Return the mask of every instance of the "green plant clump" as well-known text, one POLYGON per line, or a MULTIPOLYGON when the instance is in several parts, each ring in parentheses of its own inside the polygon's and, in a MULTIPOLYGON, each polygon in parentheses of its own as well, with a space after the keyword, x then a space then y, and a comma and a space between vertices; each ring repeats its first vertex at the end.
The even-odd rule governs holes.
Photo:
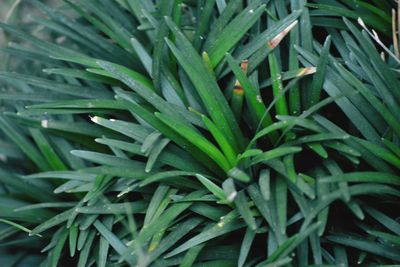
POLYGON ((8 58, 0 74, 0 266, 141 266, 258 266, 379 266, 400 264, 400 67, 391 45, 391 9, 396 7, 394 1, 294 0, 106 0, 56 1, 56 8, 37 0, 30 0, 20 3, 41 12, 26 23, 0 23, 10 44, 0 49, 8 58), (379 34, 380 43, 388 46, 384 55, 376 41, 379 34))

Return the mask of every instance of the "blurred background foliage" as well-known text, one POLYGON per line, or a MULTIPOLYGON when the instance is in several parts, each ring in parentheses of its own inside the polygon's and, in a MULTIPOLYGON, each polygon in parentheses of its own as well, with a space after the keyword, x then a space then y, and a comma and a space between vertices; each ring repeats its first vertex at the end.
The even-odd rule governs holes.
MULTIPOLYGON (((0 0, 0 22, 21 25, 24 23, 24 26, 30 25, 25 23, 32 21, 32 18, 41 14, 37 9, 33 9, 29 4, 29 1, 23 0, 0 0)), ((0 70, 7 69, 9 63, 8 59, 5 53, 0 52, 0 70)), ((8 42, 10 37, 3 31, 0 31, 0 47, 4 47, 8 42)), ((51 6, 57 5, 60 1, 52 0, 42 0, 42 2, 47 4, 51 6)))
MULTIPOLYGON (((394 235, 388 235, 379 230, 386 231, 388 230, 381 226, 383 225, 394 232, 398 234, 399 225, 397 221, 392 220, 383 214, 389 214, 392 216, 397 218, 397 215, 392 207, 398 207, 398 202, 391 198, 385 199, 387 198, 378 199, 380 198, 371 198, 367 199, 363 198, 360 203, 363 204, 362 200, 369 204, 373 204, 377 207, 382 209, 382 211, 375 210, 367 206, 365 209, 367 213, 372 218, 366 217, 370 219, 365 221, 370 224, 361 223, 352 216, 349 216, 349 212, 343 212, 343 206, 333 206, 331 214, 338 215, 340 214, 340 216, 334 216, 330 215, 329 219, 330 218, 328 226, 332 226, 333 227, 328 227, 330 231, 330 235, 321 239, 316 235, 312 235, 310 238, 311 249, 313 254, 314 260, 316 263, 321 262, 322 254, 327 258, 327 262, 337 263, 342 261, 342 266, 346 266, 348 259, 354 262, 357 256, 357 262, 362 262, 366 257, 366 252, 373 254, 383 255, 390 259, 398 259, 399 254, 391 253, 391 251, 398 251, 386 245, 386 243, 391 243, 386 241, 381 243, 375 242, 377 236, 380 238, 379 241, 388 239, 389 241, 388 236, 391 238, 394 235), (347 231, 356 233, 360 233, 359 229, 354 229, 355 225, 359 225, 361 229, 367 233, 369 238, 365 241, 367 235, 364 233, 356 243, 352 238, 357 236, 355 234, 347 235, 347 231), (333 248, 333 253, 335 258, 331 257, 324 249, 321 253, 321 247, 325 246, 329 242, 334 243, 333 248), (347 258, 346 250, 342 246, 336 245, 338 244, 350 247, 355 247, 360 250, 356 252, 356 250, 351 248, 347 250, 349 253, 347 258), (378 224, 371 219, 376 219, 381 225, 378 224), (386 225, 388 225, 387 221, 391 221, 389 227, 386 225), (339 235, 340 232, 346 233, 342 235, 339 235), (391 227, 390 225, 394 225, 396 227, 391 227), (386 206, 383 210, 382 206, 386 206), (352 220, 353 223, 348 223, 352 220), (395 228, 395 231, 391 230, 395 228)), ((394 2, 384 1, 385 0, 370 1, 371 3, 374 2, 377 6, 381 6, 381 11, 387 16, 380 18, 374 15, 373 10, 376 14, 376 10, 367 9, 365 5, 363 6, 357 5, 357 3, 363 2, 366 3, 366 1, 344 0, 316 0, 312 1, 308 1, 310 10, 310 16, 313 27, 314 26, 313 30, 317 32, 321 30, 321 34, 315 34, 318 42, 323 40, 319 40, 324 37, 325 32, 322 30, 326 25, 327 29, 329 25, 335 25, 338 29, 342 28, 339 26, 345 27, 340 16, 346 16, 351 19, 355 20, 357 17, 361 16, 365 22, 368 27, 375 29, 384 41, 385 43, 389 44, 391 43, 390 36, 390 18, 390 14, 391 10, 394 6, 394 2), (346 9, 342 9, 345 5, 346 9), (330 19, 325 19, 328 17, 330 19)), ((8 24, 12 24, 17 25, 21 28, 24 28, 28 31, 33 32, 36 36, 40 35, 45 38, 48 37, 54 42, 61 46, 68 47, 62 43, 61 36, 44 31, 41 30, 40 26, 38 26, 29 22, 31 18, 37 16, 41 16, 38 14, 36 14, 34 10, 29 8, 27 4, 28 0, 24 1, 4 1, 0 2, 1 18, 2 21, 7 21, 8 24), (44 35, 48 33, 48 36, 44 35), (25 23, 20 23, 22 21, 25 23)), ((36 262, 34 258, 38 256, 34 254, 28 249, 40 247, 40 243, 32 237, 29 242, 24 242, 24 239, 18 240, 14 239, 10 241, 13 246, 19 248, 14 250, 16 254, 15 256, 7 258, 14 261, 19 261, 23 257, 28 261, 36 262), (26 252, 20 252, 24 249, 21 248, 27 248, 26 252), (21 242, 21 244, 16 244, 16 242, 21 242), (27 256, 28 253, 33 255, 27 256)), ((336 115, 333 119, 337 119, 337 122, 344 126, 352 134, 357 131, 355 129, 358 123, 353 123, 349 121, 339 114, 338 117, 339 109, 333 109, 336 113, 332 113, 330 109, 327 115, 336 114, 336 115)), ((351 70, 355 73, 361 73, 360 77, 364 79, 368 85, 372 85, 367 88, 373 88, 374 83, 369 81, 369 75, 363 73, 365 72, 357 72, 357 70, 361 70, 356 63, 357 63, 358 57, 351 57, 345 54, 350 61, 348 61, 351 70), (351 67, 355 67, 356 71, 351 67)), ((17 71, 23 73, 28 73, 31 75, 35 75, 40 72, 43 75, 41 67, 34 67, 45 63, 41 62, 36 62, 37 65, 21 64, 17 71)), ((330 72, 331 73, 335 70, 341 70, 341 75, 347 78, 342 80, 347 83, 348 81, 352 82, 357 81, 353 76, 349 76, 342 68, 338 68, 338 65, 334 65, 335 69, 331 69, 330 72)), ((5 68, 15 70, 14 65, 18 65, 18 62, 14 60, 12 61, 5 60, 1 60, 0 63, 1 64, 0 68, 5 68)), ((349 207, 356 215, 362 213, 358 207, 359 203, 354 201, 347 203, 349 207)), ((51 233, 46 235, 46 240, 51 238, 54 242, 51 242, 47 248, 52 248, 51 245, 58 240, 66 240, 64 239, 58 239, 56 234, 51 233)), ((379 81, 379 79, 375 79, 375 77, 380 77, 377 75, 381 75, 380 71, 384 73, 386 72, 382 69, 376 68, 374 71, 372 77, 373 81, 379 81)), ((329 171, 333 170, 331 173, 338 172, 336 165, 330 161, 326 161, 329 171)), ((284 183, 277 183, 273 185, 278 189, 286 192, 286 188, 284 183)), ((364 110, 371 112, 375 112, 377 109, 370 105, 364 104, 364 110)), ((83 236, 81 244, 84 244, 85 238, 87 238, 89 232, 86 228, 79 236, 83 236)), ((294 215, 297 210, 296 205, 289 205, 289 213, 294 215)), ((328 213, 324 211, 321 215, 321 221, 328 221, 328 213)), ((371 53, 361 54, 360 59, 367 58, 366 54, 367 55, 374 55, 376 49, 372 49, 371 53)), ((159 190, 156 191, 161 193, 167 196, 166 192, 164 185, 160 185, 159 190)), ((3 36, 3 42, 9 42, 15 40, 10 36, 3 36)), ((10 263, 6 264, 4 261, 4 257, 0 257, 0 265, 1 267, 10 265, 10 263)), ((303 251, 302 255, 306 255, 306 261, 308 260, 307 257, 308 253, 304 252, 304 247, 307 247, 307 251, 308 249, 308 245, 306 245, 303 246, 298 249, 303 251)), ((118 113, 112 110, 113 114, 117 114, 123 119, 127 118, 125 113, 118 113)), ((355 162, 359 160, 355 157, 357 156, 347 155, 347 158, 355 162)), ((284 205, 286 205, 286 199, 284 194, 276 194, 282 196, 279 200, 283 200, 284 205)), ((301 50, 303 55, 305 55, 305 57, 310 56, 309 51, 305 50, 301 50)), ((343 168, 346 172, 350 168, 348 163, 343 164, 343 168)), ((241 202, 246 204, 240 207, 247 207, 247 201, 244 197, 242 197, 241 202)), ((59 5, 64 2, 61 0, 51 1, 54 4, 59 5)), ((36 266, 34 263, 24 262, 25 266, 36 266)), ((320 174, 318 169, 315 175, 323 177, 325 175, 324 173, 320 174)), ((378 257, 377 262, 383 263, 388 262, 378 257)), ((382 127, 379 127, 386 136, 388 132, 382 127)), ((58 257, 52 257, 52 262, 58 262, 58 257)), ((236 238, 239 236, 236 234, 234 235, 229 235, 228 238, 236 238)), ((116 262, 116 267, 118 264, 114 253, 112 260, 116 262)), ((294 221, 299 220, 299 216, 293 215, 294 221)), ((90 113, 96 115, 100 111, 96 110, 90 113)), ((354 87, 350 82, 349 86, 345 87, 350 89, 354 87)), ((19 168, 24 168, 18 165, 25 165, 26 161, 24 164, 14 164, 19 168)), ((275 3, 282 4, 282 2, 278 2, 283 0, 275 0, 274 4, 275 3)), ((93 233, 97 231, 97 227, 95 230, 93 227, 90 229, 93 233)), ((54 254, 55 256, 57 251, 62 252, 58 249, 57 245, 54 254)), ((376 256, 370 256, 368 253, 368 259, 374 257, 373 259, 375 260, 376 256)), ((300 166, 299 170, 300 169, 308 168, 308 166, 300 166)), ((122 228, 124 231, 121 231, 123 235, 121 236, 125 237, 125 232, 124 228, 122 228)), ((155 235, 154 238, 155 242, 158 242, 157 235, 155 235)), ((62 233, 63 228, 59 228, 59 231, 56 233, 62 233)), ((46 126, 42 126, 46 129, 48 121, 44 120, 46 126)), ((0 204, 7 205, 7 203, 2 200, 0 204)), ((293 225, 288 232, 292 234, 293 225)), ((34 169, 30 166, 23 166, 29 169, 34 169)), ((352 46, 347 47, 350 49, 354 49, 354 45, 352 46)), ((351 116, 354 114, 349 114, 350 119, 355 119, 351 116)), ((256 243, 260 241, 259 237, 256 238, 256 243)), ((72 266, 70 265, 64 265, 67 264, 63 261, 63 266, 72 266)), ((380 125, 381 121, 377 121, 376 125, 380 125)), ((263 231, 257 234, 260 234, 263 238, 263 231)), ((108 133, 103 129, 101 133, 108 133)), ((71 203, 64 203, 61 205, 68 205, 71 203)), ((124 155, 122 153, 116 152, 117 156, 118 154, 124 155)), ((342 159, 337 163, 342 164, 342 159)), ((280 209, 285 211, 282 214, 286 213, 286 209, 280 209)), ((23 76, 21 76, 15 76, 17 79, 23 76)), ((321 117, 315 117, 318 119, 321 121, 321 117)), ((3 254, 0 247, 0 255, 3 254)), ((389 155, 391 154, 383 153, 383 155, 389 155)), ((150 193, 144 191, 145 195, 150 193)), ((41 216, 45 214, 44 212, 41 212, 41 216)), ((347 46, 350 42, 345 42, 347 46)), ((332 119, 328 115, 327 119, 332 119)), ((98 119, 94 119, 94 121, 98 122, 98 119)), ((387 166, 383 162, 382 166, 387 166)), ((321 190, 320 194, 325 194, 321 190)), ((9 204, 8 209, 12 209, 9 204)), ((249 246, 251 246, 251 242, 250 243, 246 245, 249 246)), ((254 250, 256 255, 258 250, 254 250)), ((373 145, 372 150, 376 149, 373 145)), ((11 76, 10 72, 6 74, 11 76)), ((72 196, 71 199, 72 199, 77 196, 72 196)), ((0 224, 0 233, 2 228, 0 224)), ((126 240, 121 238, 122 242, 126 240)), ((246 244, 246 242, 242 242, 245 244, 244 246, 245 248, 246 244)), ((81 0, 83 4, 85 0, 81 0)), ((345 35, 345 37, 349 37, 349 35, 345 35)), ((360 85, 359 81, 356 85, 360 85)), ((391 87, 395 87, 393 83, 391 87)), ((364 145, 365 141, 361 141, 364 145)), ((306 159, 304 155, 302 159, 306 159)), ((393 158, 389 157, 389 161, 393 158)), ((104 183, 108 184, 108 180, 104 183)), ((169 201, 169 197, 165 199, 169 201)), ((286 214, 284 219, 282 220, 286 220, 286 214)), ((398 239, 394 239, 398 243, 398 239)), ((383 50, 380 47, 379 51, 383 50)), ((385 64, 385 69, 388 69, 385 64)), ((70 112, 70 109, 65 111, 70 112)), ((396 139, 397 144, 399 139, 396 139)), ((362 168, 366 165, 362 165, 361 169, 362 168)), ((0 215, 5 216, 4 213, 0 215)), ((62 241, 60 244, 63 246, 62 241)), ((287 0, 286 3, 290 3, 287 0)), ((183 29, 187 30, 187 27, 183 29)), ((321 59, 320 62, 324 62, 321 59)), ((348 97, 351 97, 350 93, 348 97)), ((360 99, 354 99, 355 101, 360 99)), ((80 122, 84 122, 82 119, 80 122)), ((381 150, 378 150, 378 154, 381 150)), ((176 189, 170 189, 173 191, 176 189)), ((159 232, 165 232, 163 230, 159 232)), ((285 257, 283 260, 287 260, 285 257)), ((82 264, 83 267, 86 264, 82 264)), ((49 2, 47 1, 41 1, 44 2, 49 2)), ((22 104, 20 107, 23 108, 22 104)), ((147 43, 146 45, 151 45, 147 43)), ((0 109, 2 108, 0 104, 0 109)), ((105 115, 110 115, 106 113, 105 115)), ((89 218, 89 216, 84 218, 89 218)), ((239 238, 241 241, 241 236, 239 238)), ((301 256, 299 261, 301 261, 301 256)), ((20 97, 21 95, 16 96, 20 97)), ((221 189, 217 188, 218 189, 221 191, 221 189)), ((243 196, 245 193, 242 193, 243 196)), ((91 237, 94 238, 94 235, 91 237)), ((234 250, 237 251, 237 248, 234 250)), ((18 94, 18 90, 16 95, 18 94)), ((66 199, 62 199, 63 201, 66 199)), ((359 217, 363 217, 363 215, 359 217)), ((247 216, 251 218, 251 216, 247 216)), ((72 234, 69 236, 73 236, 72 234)), ((90 248, 90 244, 88 247, 90 248)), ((80 258, 84 258, 83 256, 80 258)), ((329 45, 325 46, 328 47, 329 45)), ((158 134, 157 132, 154 133, 158 134)), ((251 220, 248 221, 252 222, 251 220)), ((355 45, 358 46, 358 44, 355 45)), ((358 52, 358 50, 355 51, 358 52)), ((152 191, 149 192, 152 193, 152 191)), ((84 253, 81 254, 84 255, 84 253)), ((81 260, 78 261, 81 262, 81 260)))

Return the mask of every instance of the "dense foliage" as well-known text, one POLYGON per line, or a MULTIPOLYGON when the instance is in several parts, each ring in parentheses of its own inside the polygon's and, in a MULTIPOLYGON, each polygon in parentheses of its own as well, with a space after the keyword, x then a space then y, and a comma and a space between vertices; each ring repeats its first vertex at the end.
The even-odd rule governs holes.
POLYGON ((10 43, 1 50, 8 56, 8 65, 1 71, 0 160, 0 266, 311 266, 400 265, 400 190, 400 81, 398 47, 390 46, 394 1, 320 0, 197 0, 103 0, 59 1, 56 9, 36 0, 21 3, 43 13, 28 22, 0 24, 10 43))

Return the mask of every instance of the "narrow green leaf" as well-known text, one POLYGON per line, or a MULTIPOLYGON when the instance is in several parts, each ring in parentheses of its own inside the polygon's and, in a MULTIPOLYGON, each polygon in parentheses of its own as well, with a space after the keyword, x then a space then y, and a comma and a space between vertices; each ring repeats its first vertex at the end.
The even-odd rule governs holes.
POLYGON ((205 138, 197 132, 190 128, 182 124, 163 114, 157 113, 156 112, 156 116, 162 121, 179 134, 201 150, 208 155, 220 166, 222 170, 227 171, 229 170, 231 166, 223 154, 211 143, 205 138))
POLYGON ((176 248, 172 251, 165 255, 165 259, 171 257, 185 251, 193 247, 209 240, 230 232, 231 232, 243 227, 242 223, 237 222, 237 218, 238 214, 233 211, 228 214, 221 219, 218 223, 212 225, 209 229, 205 229, 204 231, 199 234, 188 240, 184 243, 176 248))
POLYGON ((235 167, 228 171, 228 175, 233 178, 239 181, 247 183, 250 182, 251 178, 247 173, 240 169, 236 167, 235 167))
POLYGON ((40 169, 43 171, 49 170, 49 167, 47 162, 39 152, 25 136, 23 135, 14 127, 2 116, 0 118, 0 127, 5 134, 17 145, 18 145, 28 158, 30 158, 36 165, 40 169))
POLYGON ((203 248, 204 246, 204 244, 200 244, 189 249, 182 260, 179 266, 180 267, 189 267, 193 266, 194 263, 199 254, 203 248))
POLYGON ((281 68, 279 65, 277 57, 275 53, 271 53, 268 57, 271 79, 272 83, 273 95, 275 99, 277 99, 275 106, 277 115, 288 115, 289 113, 286 98, 284 94, 283 93, 283 84, 282 79, 281 68))
POLYGON ((96 232, 94 231, 90 231, 90 233, 88 237, 82 250, 81 250, 78 262, 77 267, 83 267, 87 266, 87 263, 89 259, 89 256, 93 242, 96 236, 96 232))
MULTIPOLYGON (((178 145, 188 151, 190 153, 186 153, 185 157, 195 159, 190 155, 196 155, 196 159, 205 167, 213 172, 221 172, 215 163, 205 154, 199 149, 180 135, 175 131, 158 119, 155 115, 144 108, 140 105, 136 104, 136 102, 121 93, 121 91, 117 91, 118 96, 120 96, 124 99, 120 101, 123 101, 128 107, 130 112, 144 120, 154 128, 161 132, 167 137, 173 141, 178 145)), ((185 152, 181 150, 180 154, 184 154, 185 152)))
POLYGON ((123 66, 103 61, 97 61, 98 65, 108 73, 109 73, 121 81, 125 84, 130 88, 136 92, 147 101, 160 111, 178 120, 182 123, 189 125, 188 121, 198 118, 185 109, 180 108, 168 102, 161 97, 155 92, 151 81, 135 72, 134 71, 123 66))
POLYGON ((130 211, 133 213, 144 213, 147 207, 147 202, 141 201, 138 201, 134 202, 130 202, 132 203, 127 202, 114 204, 105 204, 81 207, 76 208, 76 212, 80 213, 89 214, 125 214, 126 212, 125 206, 128 205, 130 206, 130 211))
MULTIPOLYGON (((108 255, 110 244, 107 239, 104 236, 100 236, 99 245, 99 253, 97 265, 99 267, 105 267, 107 263, 108 255)), ((114 221, 113 217, 109 216, 111 217, 106 217, 103 222, 103 225, 110 231, 112 230, 113 222, 114 221)))
POLYGON ((134 50, 141 61, 146 70, 151 77, 152 77, 152 67, 153 61, 151 57, 143 45, 135 38, 131 38, 131 43, 134 50))
POLYGON ((282 234, 286 234, 287 216, 288 207, 287 194, 288 190, 286 181, 282 178, 284 177, 277 177, 277 178, 275 182, 275 198, 277 215, 279 230, 280 230, 282 234))
POLYGON ((169 18, 165 18, 167 23, 177 39, 177 41, 180 45, 181 51, 168 39, 166 41, 169 47, 191 80, 208 111, 212 120, 226 137, 235 149, 242 147, 243 141, 243 137, 238 125, 231 110, 218 85, 213 77, 208 71, 201 58, 187 39, 174 23, 169 18))
POLYGON ((69 219, 70 215, 74 212, 74 208, 63 212, 44 222, 39 225, 33 229, 30 235, 34 235, 38 234, 66 221, 69 219))
POLYGON ((312 106, 318 102, 320 98, 321 90, 322 89, 326 71, 326 67, 328 63, 328 59, 331 42, 331 38, 329 35, 326 39, 322 49, 319 61, 316 67, 317 67, 317 71, 315 75, 314 76, 311 86, 309 98, 310 98, 308 107, 312 106))
POLYGON ((174 203, 170 208, 165 211, 161 217, 153 222, 147 227, 142 229, 137 238, 134 242, 139 242, 139 244, 145 242, 156 233, 160 231, 166 227, 178 216, 192 205, 191 199, 195 199, 204 195, 204 191, 195 191, 185 196, 182 200, 187 200, 187 202, 174 203))
POLYGON ((31 128, 30 131, 32 135, 33 138, 37 144, 42 153, 53 170, 58 170, 62 171, 67 169, 67 167, 63 162, 58 155, 54 150, 52 146, 48 141, 44 135, 40 130, 31 128))
POLYGON ((213 23, 207 36, 206 43, 205 41, 204 47, 206 51, 208 51, 210 46, 212 45, 221 33, 225 28, 225 27, 238 10, 241 4, 241 0, 236 0, 228 1, 228 3, 220 3, 222 2, 218 0, 216 1, 217 5, 217 6, 220 11, 223 9, 223 12, 220 12, 220 15, 217 20, 213 23))
POLYGON ((324 183, 343 182, 341 181, 352 182, 366 182, 385 183, 395 185, 400 185, 400 180, 398 176, 392 174, 379 172, 353 172, 351 173, 347 173, 336 175, 330 176, 325 178, 319 179, 319 182, 324 183))
POLYGON ((148 160, 146 164, 145 170, 146 172, 150 172, 153 168, 153 167, 156 163, 157 160, 162 152, 168 144, 170 141, 169 139, 165 138, 163 139, 161 139, 150 151, 148 160))
POLYGON ((262 5, 255 9, 251 5, 245 9, 230 22, 224 29, 216 38, 207 50, 207 51, 210 56, 211 61, 214 67, 218 65, 225 55, 244 35, 254 24, 264 12, 265 5, 262 5))
POLYGON ((370 230, 367 232, 371 235, 384 239, 384 240, 392 243, 398 245, 400 245, 400 237, 396 236, 397 235, 389 234, 384 232, 378 231, 370 230))
POLYGON ((55 208, 61 208, 72 207, 76 206, 77 202, 51 202, 47 203, 45 202, 41 202, 43 203, 39 203, 30 205, 23 206, 19 208, 15 209, 15 211, 19 211, 30 210, 38 209, 55 208))
POLYGON ((297 174, 296 172, 294 159, 294 155, 292 154, 285 157, 284 157, 283 161, 285 165, 286 170, 288 175, 288 177, 291 182, 296 183, 297 174))
POLYGON ((270 170, 268 169, 263 169, 265 170, 261 170, 259 177, 259 185, 260 191, 265 200, 269 201, 271 196, 270 181, 270 170))
POLYGON ((78 150, 72 150, 70 153, 75 156, 82 158, 95 163, 102 164, 109 166, 132 168, 136 168, 135 167, 139 169, 144 167, 144 164, 141 162, 122 158, 102 153, 88 151, 78 150))
POLYGON ((176 226, 166 237, 162 239, 158 247, 153 251, 151 251, 149 257, 150 257, 150 261, 152 261, 158 258, 166 251, 173 246, 183 237, 191 231, 200 225, 203 221, 201 218, 194 217, 177 224, 176 226))
POLYGON ((268 259, 265 263, 271 263, 279 259, 281 259, 285 257, 292 251, 296 248, 298 244, 299 244, 313 232, 320 226, 317 222, 316 224, 314 224, 304 231, 298 233, 290 238, 281 245, 279 247, 268 259))
POLYGON ((132 257, 124 258, 128 253, 128 249, 122 241, 115 235, 102 223, 98 220, 97 219, 94 223, 95 228, 99 231, 99 232, 109 243, 118 254, 125 259, 128 263, 133 264, 134 261, 133 261, 132 257))
POLYGON ((236 163, 236 157, 237 153, 225 137, 222 132, 219 131, 219 130, 213 122, 205 116, 203 114, 202 118, 204 123, 211 133, 226 157, 230 164, 233 165, 236 163))
POLYGON ((238 267, 242 267, 245 263, 251 248, 251 246, 255 237, 256 233, 255 231, 249 228, 248 228, 245 233, 244 238, 241 245, 238 262, 238 267))
POLYGON ((58 93, 65 94, 77 97, 88 98, 109 98, 112 96, 109 92, 99 89, 96 90, 90 87, 73 85, 46 79, 30 75, 17 74, 15 73, 0 72, 0 79, 4 80, 11 83, 15 83, 15 81, 22 82, 45 89, 53 91, 58 93))
POLYGON ((226 197, 224 192, 223 189, 222 189, 210 180, 203 176, 199 174, 196 174, 197 179, 213 194, 218 198, 223 201, 226 200, 226 197))
MULTIPOLYGON (((24 232, 31 234, 31 230, 30 230, 22 225, 5 219, 1 219, 0 217, 0 222, 4 224, 7 224, 16 228, 24 232)), ((41 237, 41 235, 37 234, 37 236, 41 237)))
POLYGON ((393 154, 389 151, 382 147, 371 142, 358 138, 354 138, 356 141, 362 145, 372 153, 395 166, 395 167, 400 168, 400 157, 397 156, 393 154))
POLYGON ((56 244, 51 253, 51 267, 55 267, 59 266, 59 260, 61 256, 62 251, 64 247, 64 245, 68 236, 68 230, 66 227, 62 227, 64 228, 61 228, 61 232, 56 244))
POLYGON ((0 168, 0 182, 4 185, 9 186, 15 190, 20 192, 33 199, 38 200, 41 202, 54 202, 58 200, 52 193, 45 190, 41 187, 32 183, 25 181, 19 177, 0 168))
POLYGON ((260 162, 264 162, 275 158, 284 156, 285 155, 297 153, 303 150, 302 149, 301 147, 294 147, 286 146, 288 147, 282 146, 268 151, 253 158, 251 162, 250 161, 250 165, 254 165, 260 163, 260 162))
POLYGON ((378 255, 392 260, 399 261, 400 257, 397 249, 374 242, 364 240, 351 236, 347 236, 338 235, 334 236, 330 236, 326 237, 329 241, 355 248, 366 251, 370 253, 378 255))
POLYGON ((382 117, 391 127, 396 134, 400 136, 400 121, 388 110, 384 104, 380 102, 366 86, 351 73, 338 63, 335 62, 334 66, 344 78, 358 90, 368 101, 382 117))
POLYGON ((174 191, 169 191, 170 189, 169 187, 161 184, 157 188, 153 195, 146 211, 146 214, 144 220, 144 226, 148 225, 148 224, 156 219, 159 212, 157 211, 161 210, 162 211, 170 201, 170 196, 173 192, 174 191))
POLYGON ((382 139, 382 141, 394 154, 398 157, 400 157, 400 147, 395 145, 394 143, 389 141, 390 140, 384 139, 382 139))
POLYGON ((78 225, 75 224, 71 226, 69 230, 69 245, 70 257, 74 257, 74 256, 76 252, 76 247, 77 243, 78 233, 79 230, 78 225))
POLYGON ((235 205, 239 213, 246 223, 250 229, 254 231, 257 227, 256 223, 249 206, 248 200, 246 196, 245 191, 239 191, 234 201, 235 205))
MULTIPOLYGON (((232 56, 230 54, 226 54, 226 58, 228 62, 230 67, 233 71, 241 86, 243 87, 245 95, 251 107, 257 116, 259 124, 260 122, 263 127, 266 127, 272 124, 272 119, 267 110, 262 100, 260 93, 255 90, 248 79, 245 75, 242 70, 236 63, 232 56)), ((269 138, 273 141, 277 138, 276 134, 272 133, 269 138)))
POLYGON ((366 212, 383 225, 393 232, 398 235, 400 235, 400 225, 398 222, 391 218, 387 215, 383 213, 378 210, 368 207, 366 207, 365 210, 366 212))
POLYGON ((308 143, 307 146, 320 156, 325 159, 329 158, 328 157, 328 153, 320 143, 308 143))
POLYGON ((53 74, 76 78, 95 82, 109 84, 114 85, 119 84, 114 80, 116 79, 112 79, 103 76, 88 72, 89 71, 70 68, 50 68, 48 69, 43 69, 42 71, 48 74, 53 74))
POLYGON ((214 7, 216 1, 214 0, 209 0, 211 1, 206 1, 202 10, 193 39, 193 43, 195 48, 198 49, 200 48, 205 35, 210 25, 209 21, 212 15, 214 7))

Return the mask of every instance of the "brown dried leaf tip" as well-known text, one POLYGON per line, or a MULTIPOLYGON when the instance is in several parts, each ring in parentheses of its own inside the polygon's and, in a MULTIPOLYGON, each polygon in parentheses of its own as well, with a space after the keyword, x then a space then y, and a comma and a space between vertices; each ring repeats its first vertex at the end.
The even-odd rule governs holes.
POLYGON ((286 28, 271 40, 268 42, 268 46, 272 49, 279 45, 279 44, 286 35, 298 24, 298 22, 297 20, 292 23, 286 28))
MULTIPOLYGON (((238 80, 236 80, 234 88, 234 93, 237 94, 243 94, 243 88, 238 80)), ((248 60, 242 60, 241 63, 241 68, 243 72, 243 73, 247 74, 248 68, 248 60)))
POLYGON ((300 77, 312 74, 316 72, 317 68, 315 67, 306 67, 304 68, 303 68, 298 72, 297 77, 300 77))

